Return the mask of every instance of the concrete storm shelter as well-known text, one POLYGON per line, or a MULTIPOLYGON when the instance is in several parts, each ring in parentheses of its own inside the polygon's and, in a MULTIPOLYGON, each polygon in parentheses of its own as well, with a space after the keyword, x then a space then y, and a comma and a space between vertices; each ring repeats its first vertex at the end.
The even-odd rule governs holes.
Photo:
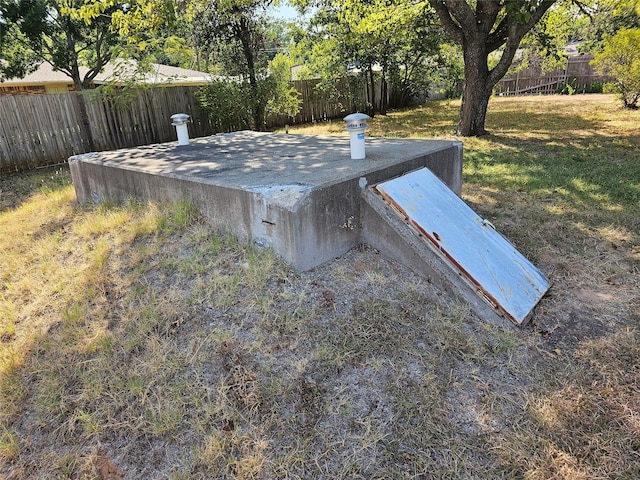
MULTIPOLYGON (((431 218, 428 211, 416 216, 409 199, 435 193, 434 204, 459 205, 450 211, 469 209, 459 197, 462 183, 462 146, 461 142, 405 139, 367 139, 365 160, 350 159, 349 139, 342 137, 325 137, 249 132, 236 132, 191 140, 189 145, 167 143, 107 152, 78 155, 70 158, 70 170, 79 202, 123 201, 130 197, 155 201, 191 200, 211 223, 236 235, 239 239, 270 248, 300 271, 308 270, 342 255, 359 244, 368 244, 389 258, 404 264, 431 282, 470 303, 475 312, 488 321, 501 322, 506 318, 519 325, 526 323, 536 304, 548 288, 548 283, 534 267, 521 258, 516 259, 515 280, 511 272, 505 276, 505 284, 497 284, 497 292, 508 292, 505 298, 520 297, 521 283, 525 291, 525 303, 513 309, 491 291, 485 290, 473 269, 451 257, 446 240, 446 222, 438 224, 438 232, 430 232, 421 226, 431 218)), ((464 229, 450 233, 459 239, 470 234, 464 229)), ((501 269, 497 274, 490 273, 490 278, 504 276, 501 269)), ((507 241, 508 257, 515 250, 507 241)), ((488 221, 477 222, 484 231, 488 221)), ((504 259, 495 266, 502 269, 504 259)))

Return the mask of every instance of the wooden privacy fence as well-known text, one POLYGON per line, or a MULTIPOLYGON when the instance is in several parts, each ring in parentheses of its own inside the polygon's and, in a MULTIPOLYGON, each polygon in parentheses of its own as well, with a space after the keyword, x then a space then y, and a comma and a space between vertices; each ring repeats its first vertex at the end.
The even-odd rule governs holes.
POLYGON ((590 54, 568 58, 565 67, 556 69, 548 73, 543 74, 540 66, 532 66, 504 78, 497 84, 495 93, 499 95, 551 94, 560 92, 565 85, 570 84, 578 93, 591 91, 593 83, 607 81, 608 79, 596 73, 590 63, 593 58, 590 54))
POLYGON ((356 81, 344 81, 336 87, 336 91, 343 93, 340 99, 333 98, 329 95, 319 92, 316 87, 321 82, 317 80, 303 80, 291 82, 299 93, 302 103, 300 112, 293 118, 280 117, 273 120, 269 126, 282 126, 287 123, 292 124, 303 124, 343 117, 347 114, 366 108, 367 102, 367 86, 365 81, 360 78, 356 81))
POLYGON ((172 87, 144 91, 125 106, 118 107, 109 100, 91 101, 88 95, 72 92, 60 94, 47 94, 0 97, 0 115, 3 120, 0 124, 0 173, 14 172, 64 162, 69 156, 90 151, 88 135, 92 136, 96 150, 107 150, 170 141, 176 138, 175 130, 171 123, 170 115, 177 113, 186 113, 192 116, 193 122, 189 127, 192 136, 204 136, 212 133, 207 116, 199 107, 194 97, 195 87, 172 87), (89 123, 86 128, 81 120, 81 101, 86 107, 89 123))
POLYGON ((215 133, 206 114, 199 106, 195 97, 196 87, 171 87, 150 89, 133 98, 127 106, 119 106, 108 100, 100 100, 86 103, 89 117, 89 123, 96 149, 100 151, 171 141, 177 139, 175 128, 170 117, 177 113, 185 113, 191 116, 189 131, 191 137, 200 137, 215 133))
MULTIPOLYGON (((72 155, 89 152, 89 135, 93 138, 95 149, 101 151, 176 140, 176 133, 170 118, 174 113, 185 113, 190 115, 189 133, 191 137, 201 137, 217 133, 207 115, 200 107, 195 97, 198 87, 174 86, 143 91, 124 106, 107 99, 92 100, 87 93, 42 94, 0 97, 0 174, 21 171, 64 162, 72 155), (81 113, 83 103, 89 119, 88 125, 83 125, 81 113)), ((366 103, 366 92, 361 84, 355 99, 341 104, 317 92, 315 88, 317 81, 294 81, 295 86, 301 94, 302 106, 300 113, 293 118, 279 117, 271 120, 269 127, 306 123, 340 117, 366 103)), ((347 84, 344 88, 359 88, 347 84)))

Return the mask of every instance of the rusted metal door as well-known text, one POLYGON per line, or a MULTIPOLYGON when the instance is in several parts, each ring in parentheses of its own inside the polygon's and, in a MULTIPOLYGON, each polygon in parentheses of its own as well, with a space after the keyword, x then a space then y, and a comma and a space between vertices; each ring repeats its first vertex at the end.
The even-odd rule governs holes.
POLYGON ((372 187, 374 192, 381 196, 430 247, 436 254, 441 255, 478 295, 500 314, 508 318, 516 324, 521 325, 529 319, 535 306, 551 285, 544 275, 519 252, 513 245, 494 229, 493 225, 479 216, 428 169, 423 168, 372 187))

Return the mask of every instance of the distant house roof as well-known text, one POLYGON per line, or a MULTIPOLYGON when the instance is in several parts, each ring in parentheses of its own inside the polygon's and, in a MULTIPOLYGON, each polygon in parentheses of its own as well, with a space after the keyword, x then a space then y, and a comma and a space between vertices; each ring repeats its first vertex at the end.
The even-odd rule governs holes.
MULTIPOLYGON (((209 83, 215 77, 211 74, 189 69, 158 64, 151 64, 151 71, 147 72, 140 76, 137 76, 138 81, 150 84, 165 85, 171 84, 176 85, 185 85, 189 84, 198 85, 209 83)), ((121 77, 128 78, 135 74, 136 63, 133 61, 125 61, 119 60, 106 65, 101 73, 94 79, 94 83, 97 85, 114 81, 117 82, 121 77)))
MULTIPOLYGON (((208 83, 214 76, 204 72, 158 64, 151 64, 151 71, 137 76, 137 82, 160 85, 200 85, 208 83)), ((5 86, 33 86, 40 85, 44 86, 56 84, 72 84, 71 78, 61 71, 54 71, 51 65, 45 62, 40 65, 37 70, 21 79, 13 79, 0 83, 0 87, 5 86)), ((103 69, 93 80, 93 85, 100 85, 112 82, 124 81, 134 75, 136 65, 134 61, 117 60, 109 63, 103 69)), ((90 69, 85 67, 80 67, 81 77, 90 69)))

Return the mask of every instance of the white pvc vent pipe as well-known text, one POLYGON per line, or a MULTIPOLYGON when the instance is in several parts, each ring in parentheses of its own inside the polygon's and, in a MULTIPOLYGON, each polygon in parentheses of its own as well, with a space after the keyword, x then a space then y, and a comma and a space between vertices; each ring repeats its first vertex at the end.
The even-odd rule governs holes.
POLYGON ((368 128, 367 121, 370 117, 363 113, 354 113, 345 117, 344 120, 346 124, 345 130, 350 131, 350 147, 351 159, 355 160, 364 159, 366 158, 365 147, 365 130, 368 128))
POLYGON ((177 136, 178 140, 178 145, 189 145, 189 137, 187 124, 189 121, 190 116, 187 114, 175 114, 171 116, 172 121, 173 119, 172 125, 176 127, 177 136))

